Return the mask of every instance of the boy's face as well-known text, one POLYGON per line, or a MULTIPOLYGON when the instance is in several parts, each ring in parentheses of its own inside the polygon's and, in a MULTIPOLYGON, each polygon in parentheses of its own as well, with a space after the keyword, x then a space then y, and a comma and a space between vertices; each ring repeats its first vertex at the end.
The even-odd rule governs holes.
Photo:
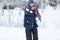
POLYGON ((32 7, 35 5, 32 3, 30 3, 29 6, 32 7))

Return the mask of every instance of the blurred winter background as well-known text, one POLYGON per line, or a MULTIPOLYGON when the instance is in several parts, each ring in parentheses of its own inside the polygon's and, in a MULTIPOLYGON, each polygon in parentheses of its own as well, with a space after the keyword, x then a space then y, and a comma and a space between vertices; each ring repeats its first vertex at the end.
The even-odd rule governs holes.
MULTIPOLYGON (((23 27, 24 21, 24 9, 27 4, 28 4, 28 0, 0 0, 0 40, 26 40, 25 35, 25 28, 23 27)), ((60 40, 60 0, 34 0, 35 4, 37 7, 40 14, 41 14, 42 19, 41 23, 38 19, 39 18, 36 18, 38 26, 39 26, 38 29, 39 40, 60 40)))

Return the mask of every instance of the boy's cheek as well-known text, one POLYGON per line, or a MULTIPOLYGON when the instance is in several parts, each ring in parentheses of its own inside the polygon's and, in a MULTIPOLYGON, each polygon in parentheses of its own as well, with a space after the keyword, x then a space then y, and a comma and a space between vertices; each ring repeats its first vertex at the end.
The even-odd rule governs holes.
POLYGON ((34 10, 37 8, 35 7, 30 8, 33 10, 34 10))

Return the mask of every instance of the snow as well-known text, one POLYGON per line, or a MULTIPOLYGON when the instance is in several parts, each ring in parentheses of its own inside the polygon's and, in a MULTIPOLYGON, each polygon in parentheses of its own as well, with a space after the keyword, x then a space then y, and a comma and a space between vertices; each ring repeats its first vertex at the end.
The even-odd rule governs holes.
POLYGON ((50 24, 50 27, 48 28, 60 28, 60 24, 59 26, 60 22, 60 17, 59 19, 60 15, 60 7, 58 7, 55 9, 54 10, 51 6, 47 6, 45 10, 44 11, 43 17, 44 16, 43 18, 45 22, 47 28, 50 24))
MULTIPOLYGON (((19 10, 10 10, 10 12, 8 10, 4 10, 4 15, 3 16, 0 14, 0 25, 1 25, 0 28, 0 40, 26 40, 25 29, 23 26, 24 12, 25 11, 19 10), (9 15, 10 17, 10 22, 9 19, 9 15), (10 15, 8 14, 10 13, 10 15), (20 11, 20 12, 19 13, 19 11, 20 11), (19 14, 20 13, 22 14, 19 14)), ((38 28, 38 32, 39 40, 60 40, 60 8, 58 4, 58 7, 55 9, 54 9, 50 6, 48 5, 46 8, 46 10, 45 8, 43 14, 42 12, 39 8, 39 13, 40 13, 42 17, 42 21, 40 22, 38 19, 37 17, 37 23, 39 27, 38 28)), ((1 13, 3 12, 0 12, 1 13)))
MULTIPOLYGON (((0 27, 0 40, 26 40, 26 39, 25 35, 26 37, 25 32, 25 28, 20 28, 16 27, 18 28, 14 27, 0 27)), ((39 40, 60 40, 60 29, 58 30, 46 29, 42 28, 38 28, 38 32, 39 40)))

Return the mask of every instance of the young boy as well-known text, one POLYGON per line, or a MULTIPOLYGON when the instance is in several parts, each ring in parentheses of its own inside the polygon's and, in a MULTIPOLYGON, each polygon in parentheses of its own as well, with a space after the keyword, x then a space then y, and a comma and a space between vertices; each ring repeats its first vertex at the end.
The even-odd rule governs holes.
POLYGON ((35 6, 34 7, 34 2, 32 0, 31 3, 30 1, 28 5, 25 9, 25 13, 24 18, 24 27, 26 28, 25 32, 26 30, 26 39, 29 40, 33 40, 31 39, 35 40, 38 40, 38 35, 37 28, 38 26, 36 22, 36 17, 38 17, 41 21, 41 17, 38 12, 35 6), (32 35, 33 35, 33 36, 32 37, 32 35))

